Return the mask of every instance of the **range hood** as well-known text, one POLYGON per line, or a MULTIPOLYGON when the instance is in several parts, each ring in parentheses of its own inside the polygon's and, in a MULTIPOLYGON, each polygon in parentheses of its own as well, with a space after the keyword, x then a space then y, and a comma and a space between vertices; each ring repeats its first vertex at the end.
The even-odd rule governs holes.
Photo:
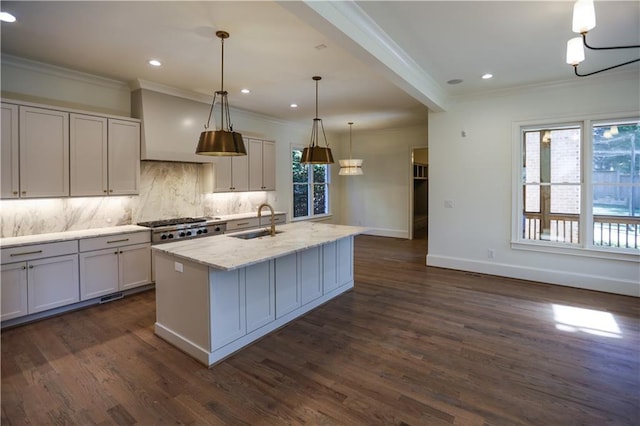
POLYGON ((210 163, 214 161, 215 157, 200 156, 195 154, 200 134, 204 129, 203 125, 209 113, 210 105, 205 102, 167 94, 144 88, 140 88, 131 92, 131 115, 142 120, 141 152, 141 160, 152 160, 203 163, 210 163))

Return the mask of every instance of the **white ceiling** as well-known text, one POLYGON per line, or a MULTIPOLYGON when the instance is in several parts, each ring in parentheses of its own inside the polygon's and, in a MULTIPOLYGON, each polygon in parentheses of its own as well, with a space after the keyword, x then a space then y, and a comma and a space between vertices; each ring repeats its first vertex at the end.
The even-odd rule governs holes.
MULTIPOLYGON (((575 35, 571 32, 572 1, 407 1, 311 2, 233 1, 177 2, 155 1, 129 2, 113 1, 2 1, 1 10, 13 13, 19 21, 1 24, 1 52, 129 82, 139 79, 207 95, 220 88, 220 42, 214 31, 227 30, 231 36, 225 43, 225 84, 231 106, 290 120, 310 123, 315 114, 315 84, 311 77, 319 74, 319 114, 328 130, 346 131, 348 121, 354 121, 354 129, 391 127, 425 120, 427 107, 445 110, 450 97, 491 90, 577 79, 564 60, 566 41, 575 35), (155 69, 145 62, 153 57, 162 60, 163 66, 155 69), (484 81, 479 76, 489 71, 495 77, 484 81), (465 80, 457 85, 446 84, 451 79, 465 80), (239 92, 244 86, 252 90, 247 96, 239 92), (295 110, 288 107, 293 101, 300 106, 295 110)), ((597 27, 588 34, 593 45, 640 44, 640 1, 596 1, 597 27)), ((587 60, 579 67, 584 73, 638 56, 638 48, 620 52, 587 52, 587 60)), ((640 74, 638 63, 625 68, 640 74)))

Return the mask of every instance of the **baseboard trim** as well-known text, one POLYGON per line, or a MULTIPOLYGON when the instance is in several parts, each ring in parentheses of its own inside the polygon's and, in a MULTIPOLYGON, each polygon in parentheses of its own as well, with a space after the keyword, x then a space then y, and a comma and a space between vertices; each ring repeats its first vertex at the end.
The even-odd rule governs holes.
POLYGON ((430 266, 487 274, 540 282, 552 284, 624 295, 640 297, 640 283, 629 280, 621 280, 602 276, 582 274, 556 270, 528 267, 492 262, 478 261, 453 257, 428 254, 425 263, 430 266))

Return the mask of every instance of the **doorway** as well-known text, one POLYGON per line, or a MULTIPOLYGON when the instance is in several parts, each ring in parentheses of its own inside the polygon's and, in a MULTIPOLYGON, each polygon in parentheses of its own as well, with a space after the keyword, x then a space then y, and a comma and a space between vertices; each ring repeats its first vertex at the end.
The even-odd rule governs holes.
POLYGON ((428 156, 428 148, 414 148, 412 151, 412 190, 413 194, 412 219, 412 239, 427 240, 428 236, 428 198, 429 193, 428 156))

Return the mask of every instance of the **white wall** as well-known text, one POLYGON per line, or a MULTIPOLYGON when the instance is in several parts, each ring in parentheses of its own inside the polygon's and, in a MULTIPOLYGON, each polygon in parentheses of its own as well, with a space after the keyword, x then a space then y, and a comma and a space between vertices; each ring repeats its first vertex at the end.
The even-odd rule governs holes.
MULTIPOLYGON (((359 225, 369 228, 368 234, 404 238, 409 238, 410 221, 412 208, 410 197, 412 169, 411 158, 412 147, 427 147, 427 123, 423 125, 404 128, 370 131, 358 131, 354 129, 352 133, 352 157, 363 159, 363 176, 338 176, 333 180, 340 182, 343 187, 339 200, 340 223, 350 225, 359 225)), ((344 153, 348 159, 349 135, 345 134, 341 140, 344 153)))
POLYGON ((633 261, 610 260, 596 257, 541 253, 511 249, 512 193, 512 149, 517 149, 518 140, 513 141, 512 130, 514 122, 620 112, 635 112, 640 108, 640 80, 637 73, 623 72, 572 80, 563 85, 541 86, 458 99, 447 112, 429 114, 430 193, 429 212, 429 234, 427 264, 431 265, 533 280, 632 295, 640 296, 640 264, 637 258, 633 261), (495 249, 495 260, 488 259, 488 249, 495 249), (453 208, 444 208, 447 200, 453 201, 453 208))

